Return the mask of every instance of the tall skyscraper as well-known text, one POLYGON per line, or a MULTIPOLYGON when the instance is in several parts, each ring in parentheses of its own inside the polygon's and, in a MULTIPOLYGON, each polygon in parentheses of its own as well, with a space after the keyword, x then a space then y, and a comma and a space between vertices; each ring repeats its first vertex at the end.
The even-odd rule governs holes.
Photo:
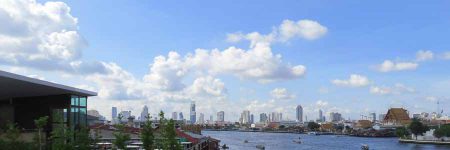
POLYGON ((182 112, 179 113, 179 118, 180 120, 184 120, 184 117, 182 112))
POLYGON ((370 113, 369 115, 372 122, 375 122, 376 120, 376 113, 372 112, 374 113, 370 113))
POLYGON ((319 121, 321 122, 325 121, 323 119, 323 113, 321 109, 319 109, 319 121))
POLYGON ((172 119, 174 120, 178 120, 177 115, 178 117, 178 113, 177 112, 173 112, 172 115, 172 119))
POLYGON ((210 115, 210 117, 209 122, 212 123, 213 121, 213 115, 210 115))
POLYGON ((250 115, 250 111, 246 110, 244 110, 241 114, 241 119, 240 120, 242 124, 246 124, 250 123, 250 118, 251 120, 250 115))
POLYGON ((263 123, 268 121, 268 117, 266 113, 261 113, 260 116, 260 122, 263 123))
POLYGON ((116 119, 118 114, 117 113, 117 107, 112 107, 112 121, 115 117, 116 119))
POLYGON ((145 105, 143 108, 143 109, 140 116, 140 120, 142 121, 146 121, 147 119, 148 113, 149 115, 148 111, 148 107, 145 105))
POLYGON ((198 124, 204 124, 205 122, 204 118, 204 114, 202 113, 200 113, 199 120, 198 119, 198 124))
POLYGON ((250 116, 250 121, 249 121, 252 125, 254 122, 254 115, 252 113, 250 116))
POLYGON ((222 122, 224 122, 224 111, 219 111, 217 114, 217 121, 222 122))
POLYGON ((196 112, 195 105, 195 101, 193 101, 191 102, 190 113, 190 120, 191 124, 195 124, 196 122, 196 112))
POLYGON ((301 105, 298 105, 296 109, 296 118, 298 122, 303 122, 303 109, 301 105))

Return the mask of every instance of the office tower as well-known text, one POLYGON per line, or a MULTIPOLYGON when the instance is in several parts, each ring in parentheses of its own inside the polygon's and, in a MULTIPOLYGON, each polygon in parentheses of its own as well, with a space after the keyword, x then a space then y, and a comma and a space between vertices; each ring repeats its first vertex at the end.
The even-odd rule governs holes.
POLYGON ((335 112, 331 112, 330 115, 330 121, 333 122, 338 122, 342 120, 342 115, 341 114, 336 112, 335 114, 335 112))
POLYGON ((260 116, 260 122, 263 123, 268 121, 268 117, 266 113, 261 113, 260 116))
POLYGON ((217 114, 217 121, 222 122, 224 122, 224 111, 219 111, 217 114))
POLYGON ((369 115, 372 122, 375 122, 376 120, 376 113, 370 113, 369 115))
POLYGON ((173 112, 172 115, 172 119, 174 120, 178 120, 177 115, 178 117, 178 113, 177 112, 173 112))
POLYGON ((321 122, 325 121, 323 120, 324 116, 323 118, 323 113, 321 109, 319 109, 319 121, 321 122))
POLYGON ((195 102, 193 101, 191 102, 190 113, 190 120, 191 124, 195 124, 196 122, 196 117, 195 102))
POLYGON ((250 116, 250 121, 249 121, 252 125, 254 122, 254 115, 252 113, 250 116))
POLYGON ((209 122, 212 123, 213 121, 213 115, 210 115, 210 117, 209 122))
POLYGON ((143 108, 143 109, 140 116, 140 120, 142 121, 146 121, 149 113, 148 112, 148 107, 145 105, 143 108))
POLYGON ((282 118, 283 114, 281 113, 279 113, 279 121, 282 121, 283 120, 283 116, 282 118))
POLYGON ((179 118, 180 120, 184 120, 184 117, 182 112, 179 113, 179 118))
POLYGON ((115 118, 117 118, 117 107, 112 107, 112 120, 115 118))
POLYGON ((204 124, 205 120, 204 122, 204 114, 202 113, 200 113, 198 124, 204 124))
POLYGON ((303 122, 303 109, 301 105, 298 105, 296 109, 296 118, 298 122, 303 122))
POLYGON ((244 110, 241 114, 241 119, 240 120, 242 124, 248 124, 250 121, 250 111, 246 110, 244 110))

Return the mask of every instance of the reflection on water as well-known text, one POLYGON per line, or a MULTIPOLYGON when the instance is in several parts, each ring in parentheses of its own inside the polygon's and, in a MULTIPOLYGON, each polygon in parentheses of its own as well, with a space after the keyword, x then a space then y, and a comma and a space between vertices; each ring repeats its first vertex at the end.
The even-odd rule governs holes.
POLYGON ((222 131, 202 131, 202 134, 208 136, 221 140, 221 145, 226 144, 232 150, 249 150, 256 149, 256 145, 264 145, 267 150, 315 150, 319 149, 334 150, 359 150, 363 144, 367 144, 371 150, 396 150, 403 149, 410 150, 408 149, 423 150, 449 150, 450 146, 415 144, 398 143, 397 138, 368 138, 344 136, 326 135, 317 136, 302 134, 276 133, 248 132, 222 131), (296 141, 301 140, 301 145, 296 141), (248 143, 243 142, 247 139, 248 143))

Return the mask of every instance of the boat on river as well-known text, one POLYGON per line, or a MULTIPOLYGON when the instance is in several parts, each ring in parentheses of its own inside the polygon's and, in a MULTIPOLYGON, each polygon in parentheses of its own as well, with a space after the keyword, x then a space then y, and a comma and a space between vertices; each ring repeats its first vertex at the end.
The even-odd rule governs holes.
POLYGON ((260 150, 265 150, 265 146, 263 145, 256 145, 256 148, 260 150))

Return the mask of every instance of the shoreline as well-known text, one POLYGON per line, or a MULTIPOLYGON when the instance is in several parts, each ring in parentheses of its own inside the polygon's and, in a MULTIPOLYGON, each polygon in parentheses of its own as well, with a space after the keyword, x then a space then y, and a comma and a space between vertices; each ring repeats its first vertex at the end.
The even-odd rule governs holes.
POLYGON ((450 145, 450 141, 440 141, 428 140, 430 141, 424 140, 415 140, 403 139, 399 139, 397 140, 401 143, 408 143, 421 144, 425 144, 440 145, 450 145))

